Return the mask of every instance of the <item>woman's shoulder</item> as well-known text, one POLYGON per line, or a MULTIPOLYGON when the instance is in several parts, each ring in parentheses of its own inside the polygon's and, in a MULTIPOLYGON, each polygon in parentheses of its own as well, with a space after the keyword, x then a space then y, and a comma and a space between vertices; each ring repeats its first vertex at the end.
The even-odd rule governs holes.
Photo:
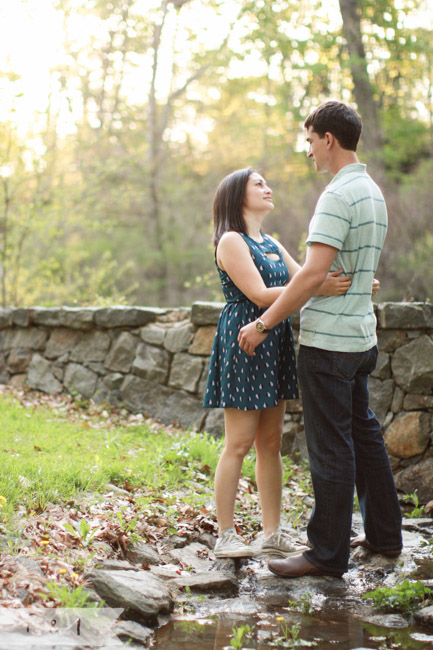
POLYGON ((247 243, 242 233, 235 231, 228 231, 223 234, 218 243, 218 246, 243 246, 247 243))

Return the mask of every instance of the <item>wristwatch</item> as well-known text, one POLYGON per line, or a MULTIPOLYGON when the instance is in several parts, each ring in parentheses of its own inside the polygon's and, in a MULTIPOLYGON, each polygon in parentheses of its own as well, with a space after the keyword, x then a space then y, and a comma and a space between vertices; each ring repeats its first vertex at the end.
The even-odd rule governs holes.
POLYGON ((267 332, 269 331, 264 322, 261 318, 258 318, 255 323, 256 329, 258 332, 263 333, 267 332))

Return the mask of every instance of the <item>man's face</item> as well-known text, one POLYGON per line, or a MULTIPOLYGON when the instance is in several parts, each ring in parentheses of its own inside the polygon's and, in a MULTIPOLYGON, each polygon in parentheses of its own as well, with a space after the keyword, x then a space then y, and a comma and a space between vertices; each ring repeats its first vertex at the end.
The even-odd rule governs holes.
POLYGON ((307 155, 308 158, 312 158, 315 164, 316 171, 320 173, 324 173, 328 171, 328 139, 325 135, 322 139, 314 130, 313 132, 311 125, 306 131, 306 140, 309 145, 307 155))

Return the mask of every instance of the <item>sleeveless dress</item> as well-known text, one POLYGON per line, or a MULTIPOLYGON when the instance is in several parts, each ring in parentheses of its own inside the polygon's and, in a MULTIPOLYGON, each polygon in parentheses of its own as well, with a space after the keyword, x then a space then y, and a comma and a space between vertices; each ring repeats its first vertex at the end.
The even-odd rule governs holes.
MULTIPOLYGON (((210 359, 210 365, 203 405, 205 407, 235 408, 242 410, 262 409, 278 406, 278 400, 299 398, 298 390, 295 353, 290 318, 286 319, 273 328, 262 343, 256 348, 255 356, 250 356, 240 349, 237 339, 240 328, 261 316, 265 310, 250 301, 232 281, 226 272, 217 266, 226 303, 220 314, 210 359)), ((279 248, 269 236, 263 234, 263 242, 259 243, 246 235, 239 233, 250 248, 251 256, 267 288, 285 285, 289 278, 289 273, 279 248), (270 260, 266 253, 277 253, 279 260, 270 260)))

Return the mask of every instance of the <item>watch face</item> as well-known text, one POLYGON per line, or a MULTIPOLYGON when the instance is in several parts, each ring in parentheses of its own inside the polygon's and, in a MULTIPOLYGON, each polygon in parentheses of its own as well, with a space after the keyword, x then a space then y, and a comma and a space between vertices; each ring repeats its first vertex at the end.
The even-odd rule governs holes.
POLYGON ((265 330, 265 326, 262 321, 258 321, 256 324, 256 330, 259 332, 263 332, 265 330))

